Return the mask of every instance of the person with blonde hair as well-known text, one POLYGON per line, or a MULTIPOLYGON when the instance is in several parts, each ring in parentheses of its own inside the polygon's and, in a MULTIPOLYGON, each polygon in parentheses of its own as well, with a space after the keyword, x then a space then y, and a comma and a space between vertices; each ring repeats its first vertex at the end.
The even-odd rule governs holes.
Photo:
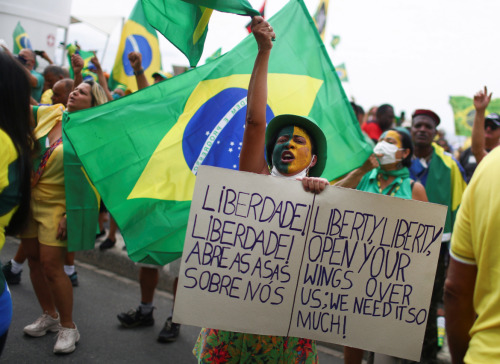
MULTIPOLYGON (((73 302, 73 293, 71 281, 64 271, 64 261, 67 250, 66 201, 64 182, 62 128, 63 104, 41 107, 33 107, 33 115, 36 121, 35 136, 38 140, 43 141, 44 150, 31 182, 31 206, 28 225, 21 234, 21 244, 27 256, 30 269, 30 276, 35 293, 42 310, 42 315, 31 324, 24 327, 24 333, 33 337, 40 337, 50 332, 58 332, 57 340, 53 349, 54 353, 70 353, 74 351, 81 336, 72 318, 73 302)), ((100 85, 92 81, 86 81, 76 84, 84 62, 79 55, 73 55, 72 62, 76 85, 69 97, 67 107, 69 113, 97 106, 108 101, 106 95, 100 85)))

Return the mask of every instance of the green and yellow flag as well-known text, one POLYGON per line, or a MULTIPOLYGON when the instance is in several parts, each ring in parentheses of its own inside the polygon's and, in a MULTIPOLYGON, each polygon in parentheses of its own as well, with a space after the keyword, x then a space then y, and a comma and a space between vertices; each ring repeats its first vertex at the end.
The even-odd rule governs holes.
POLYGON ((348 77, 345 65, 344 63, 337 65, 336 68, 337 74, 341 82, 348 82, 348 77))
POLYGON ((318 7, 314 16, 314 20, 322 40, 324 40, 325 31, 326 27, 327 15, 328 10, 329 0, 320 0, 318 7))
POLYGON ((203 52, 204 44, 207 35, 208 25, 213 9, 224 12, 234 13, 242 15, 261 15, 258 11, 253 9, 247 0, 186 0, 182 1, 176 0, 142 0, 143 6, 148 22, 162 34, 188 58, 191 67, 195 67, 198 63, 203 52))
POLYGON ((206 63, 213 61, 221 56, 222 50, 222 48, 219 48, 210 56, 205 60, 205 64, 206 63))
MULTIPOLYGON (((475 109, 473 103, 473 99, 468 97, 462 96, 450 96, 450 104, 453 110, 455 121, 455 131, 456 135, 471 136, 472 128, 473 123, 475 115, 475 109)), ((500 98, 492 99, 489 104, 485 114, 486 116, 490 113, 500 113, 500 98)))
POLYGON ((182 0, 191 4, 208 8, 216 10, 222 12, 232 13, 241 15, 256 16, 262 15, 261 13, 253 8, 247 0, 182 0))
POLYGON ((95 81, 99 81, 97 76, 94 72, 90 71, 93 66, 91 60, 94 56, 94 52, 88 51, 84 51, 80 49, 74 44, 70 44, 66 46, 68 62, 69 62, 69 69, 70 77, 74 79, 74 72, 71 63, 71 56, 76 53, 80 55, 84 62, 84 66, 82 70, 82 74, 83 80, 89 79, 93 79, 95 81))
POLYGON ((14 30, 13 35, 13 52, 14 54, 18 54, 23 48, 33 49, 31 43, 30 39, 28 35, 25 31, 20 22, 18 22, 14 30))
MULTIPOLYGON (((164 264, 181 256, 191 200, 198 168, 202 164, 238 170, 244 128, 248 84, 257 52, 257 45, 251 34, 232 50, 213 61, 184 73, 168 81, 153 85, 129 96, 98 107, 73 113, 64 128, 89 177, 121 229, 131 260, 149 263, 164 264)), ((371 153, 371 148, 366 144, 352 109, 313 22, 302 0, 292 0, 269 21, 277 34, 269 65, 267 119, 286 113, 310 116, 317 121, 327 137, 329 147, 326 167, 322 177, 332 180, 361 165, 371 153)))
POLYGON ((142 5, 140 0, 138 0, 122 30, 121 38, 114 65, 108 83, 110 90, 113 90, 120 85, 125 86, 133 91, 137 91, 137 84, 132 67, 128 59, 128 54, 133 51, 141 52, 142 58, 142 64, 146 78, 151 79, 153 73, 161 69, 161 59, 157 35, 155 30, 148 22, 145 16, 142 5))
POLYGON ((330 44, 333 49, 337 48, 336 47, 340 42, 340 36, 336 35, 333 35, 330 44))

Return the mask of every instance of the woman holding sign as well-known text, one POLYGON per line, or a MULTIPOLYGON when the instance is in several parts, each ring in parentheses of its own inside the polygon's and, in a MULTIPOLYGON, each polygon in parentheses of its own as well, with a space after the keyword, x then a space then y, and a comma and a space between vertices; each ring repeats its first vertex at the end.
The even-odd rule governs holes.
MULTIPOLYGON (((413 145, 410 136, 406 130, 397 128, 389 130, 383 133, 374 149, 374 154, 365 162, 363 166, 353 171, 335 185, 338 186, 352 188, 362 191, 387 195, 407 199, 412 199, 427 202, 427 196, 423 185, 410 179, 408 167, 410 166, 413 153, 413 145)), ((360 349, 349 347, 344 347, 344 362, 347 364, 361 363, 363 358, 364 351, 360 349)))
MULTIPOLYGON (((270 24, 261 17, 254 17, 252 21, 252 32, 258 44, 258 51, 248 90, 248 103, 243 143, 240 156, 240 170, 286 178, 302 180, 304 190, 319 194, 329 184, 327 180, 319 177, 322 173, 326 163, 326 138, 314 121, 307 117, 292 115, 280 115, 272 119, 266 129, 267 83, 268 62, 275 35, 270 24)), ((268 336, 224 331, 203 328, 193 351, 200 363, 213 363, 217 362, 234 363, 257 362, 282 363, 318 363, 316 345, 313 340, 291 337, 268 336)))

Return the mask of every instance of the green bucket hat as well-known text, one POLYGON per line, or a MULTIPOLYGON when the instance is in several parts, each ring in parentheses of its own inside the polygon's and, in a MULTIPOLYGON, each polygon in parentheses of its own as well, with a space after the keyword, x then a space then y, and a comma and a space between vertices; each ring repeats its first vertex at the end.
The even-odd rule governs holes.
POLYGON ((272 165, 272 155, 277 137, 278 132, 285 127, 291 125, 299 127, 305 130, 312 140, 313 148, 313 154, 317 156, 317 161, 315 165, 309 169, 309 175, 312 177, 319 177, 325 168, 327 156, 327 142, 324 134, 312 118, 301 116, 288 114, 285 114, 274 117, 267 125, 265 139, 267 164, 271 167, 272 165))

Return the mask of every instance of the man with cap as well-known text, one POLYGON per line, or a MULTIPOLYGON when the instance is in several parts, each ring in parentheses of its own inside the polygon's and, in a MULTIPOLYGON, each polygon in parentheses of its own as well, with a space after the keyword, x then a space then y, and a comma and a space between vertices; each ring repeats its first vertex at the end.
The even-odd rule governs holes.
POLYGON ((39 73, 35 70, 36 60, 36 56, 34 52, 30 49, 24 47, 19 53, 17 57, 18 59, 30 73, 30 77, 29 81, 31 86, 31 96, 38 102, 40 102, 41 97, 44 84, 45 81, 43 75, 39 73))
POLYGON ((485 85, 484 89, 476 93, 474 97, 474 106, 476 111, 472 131, 472 138, 471 147, 465 150, 460 157, 460 162, 463 166, 466 172, 469 181, 480 161, 493 149, 500 144, 500 115, 496 113, 491 113, 485 117, 485 112, 491 99, 491 92, 488 96, 487 88, 485 85))
POLYGON ((422 362, 430 363, 435 362, 438 350, 437 341, 437 314, 438 304, 442 302, 444 281, 446 276, 446 269, 448 257, 449 243, 456 214, 461 202, 462 195, 466 185, 463 169, 455 159, 441 147, 433 142, 437 133, 437 127, 440 122, 439 116, 431 110, 420 109, 413 112, 412 119, 411 134, 414 145, 414 155, 410 169, 410 175, 413 180, 421 183, 425 187, 429 202, 437 203, 448 206, 448 211, 443 232, 441 249, 436 274, 422 352, 422 362))
POLYGON ((169 73, 166 73, 160 70, 152 74, 153 79, 155 84, 166 80, 172 77, 173 76, 169 73))

